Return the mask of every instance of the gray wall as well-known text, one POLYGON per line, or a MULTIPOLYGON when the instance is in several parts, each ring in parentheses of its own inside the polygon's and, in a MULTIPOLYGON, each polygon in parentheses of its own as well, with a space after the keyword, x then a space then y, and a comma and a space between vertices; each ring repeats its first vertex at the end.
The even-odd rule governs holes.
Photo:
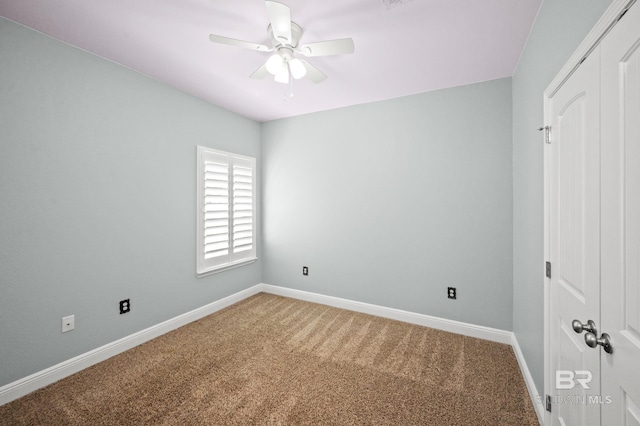
POLYGON ((196 144, 203 145, 257 157, 260 164, 260 125, 166 86, 130 70, 51 39, 0 18, 0 373, 0 386, 261 282, 261 262, 197 280, 195 274, 196 144), (61 317, 72 314, 76 316, 76 330, 61 335, 61 317), (119 316, 118 301, 130 297, 133 311, 119 316))
POLYGON ((513 253, 514 299, 513 328, 540 395, 544 392, 544 364, 543 339, 544 335, 543 264, 544 219, 543 214, 543 144, 541 134, 536 129, 543 125, 543 92, 609 5, 609 0, 547 0, 543 3, 513 79, 513 222, 513 253))
POLYGON ((380 102, 274 121, 263 124, 263 227, 264 249, 263 280, 267 283, 508 330, 512 328, 512 207, 511 78, 493 81, 380 102), (446 286, 458 287, 458 299, 453 301, 446 298, 446 286), (309 266, 309 277, 302 277, 302 265, 309 266))

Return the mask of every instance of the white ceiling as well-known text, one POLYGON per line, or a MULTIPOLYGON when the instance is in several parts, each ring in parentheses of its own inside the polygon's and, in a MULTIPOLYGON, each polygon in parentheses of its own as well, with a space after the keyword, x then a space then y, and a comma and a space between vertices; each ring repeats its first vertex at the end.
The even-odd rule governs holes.
POLYGON ((267 30, 269 20, 264 0, 0 0, 0 15, 75 46, 138 71, 183 91, 258 121, 264 121, 403 96, 511 76, 514 71, 542 0, 390 0, 397 5, 388 9, 382 0, 279 0, 291 7, 292 20, 304 28, 301 44, 350 37, 355 41, 355 54, 308 58, 307 60, 329 76, 325 82, 315 84, 306 79, 293 81, 293 98, 288 96, 290 88, 271 79, 257 80, 248 77, 268 59, 270 54, 209 42, 209 33, 269 45, 267 30))

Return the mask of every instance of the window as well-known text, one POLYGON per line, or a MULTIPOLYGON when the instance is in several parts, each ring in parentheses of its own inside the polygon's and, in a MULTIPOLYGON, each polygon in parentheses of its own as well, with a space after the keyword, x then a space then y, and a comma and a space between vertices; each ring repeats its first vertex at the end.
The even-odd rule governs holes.
POLYGON ((197 191, 197 272, 199 276, 247 263, 256 260, 255 193, 255 162, 254 158, 224 152, 197 146, 198 164, 197 191))

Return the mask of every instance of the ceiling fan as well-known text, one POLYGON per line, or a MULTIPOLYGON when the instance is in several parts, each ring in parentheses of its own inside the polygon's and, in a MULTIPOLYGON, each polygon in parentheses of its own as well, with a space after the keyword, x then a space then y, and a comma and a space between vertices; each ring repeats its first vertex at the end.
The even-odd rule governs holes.
POLYGON ((249 42, 212 34, 209 37, 210 41, 217 43, 241 47, 262 52, 275 52, 266 62, 249 77, 260 79, 273 75, 276 82, 287 84, 292 76, 296 80, 306 76, 314 83, 319 83, 328 78, 324 73, 304 59, 298 58, 293 54, 300 54, 306 57, 327 56, 353 53, 355 49, 353 40, 348 38, 298 45, 304 31, 299 25, 291 21, 290 10, 289 6, 276 1, 266 0, 266 6, 268 11, 270 23, 267 30, 272 46, 249 42))

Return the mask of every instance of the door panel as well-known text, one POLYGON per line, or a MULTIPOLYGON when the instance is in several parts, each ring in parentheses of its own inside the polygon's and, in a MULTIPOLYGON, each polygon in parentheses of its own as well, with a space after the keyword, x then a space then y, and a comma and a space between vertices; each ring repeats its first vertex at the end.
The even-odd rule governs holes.
POLYGON ((603 135, 602 166, 602 306, 602 331, 610 335, 614 354, 602 353, 602 395, 611 397, 611 403, 602 405, 602 424, 640 425, 640 8, 636 5, 620 20, 602 43, 602 129, 603 135))
POLYGON ((550 260, 552 264, 551 293, 551 337, 554 344, 551 355, 552 395, 555 404, 552 413, 552 424, 581 425, 599 425, 600 412, 598 404, 582 404, 578 402, 590 396, 599 394, 599 352, 586 346, 583 335, 573 332, 572 321, 577 319, 584 323, 591 319, 598 325, 600 321, 600 249, 600 187, 599 164, 600 136, 599 52, 597 48, 573 75, 549 100, 552 120, 552 138, 549 146, 551 166, 550 175, 549 199, 550 260), (556 372, 563 374, 575 374, 580 371, 588 371, 592 376, 587 389, 578 383, 571 387, 556 387, 556 372))
POLYGON ((624 422, 619 424, 622 424, 632 426, 640 426, 640 406, 628 396, 629 395, 624 394, 624 409, 623 414, 624 422))
MULTIPOLYGON (((563 324, 558 344, 558 348, 561 355, 558 361, 557 370, 572 371, 589 371, 593 364, 592 355, 586 350, 591 349, 585 345, 582 336, 577 335, 573 330, 570 325, 563 324)), ((574 425, 585 425, 589 424, 587 418, 592 414, 587 410, 587 406, 579 403, 588 396, 586 391, 579 385, 570 390, 554 390, 556 398, 556 404, 554 408, 554 417, 557 417, 559 424, 574 425)))

